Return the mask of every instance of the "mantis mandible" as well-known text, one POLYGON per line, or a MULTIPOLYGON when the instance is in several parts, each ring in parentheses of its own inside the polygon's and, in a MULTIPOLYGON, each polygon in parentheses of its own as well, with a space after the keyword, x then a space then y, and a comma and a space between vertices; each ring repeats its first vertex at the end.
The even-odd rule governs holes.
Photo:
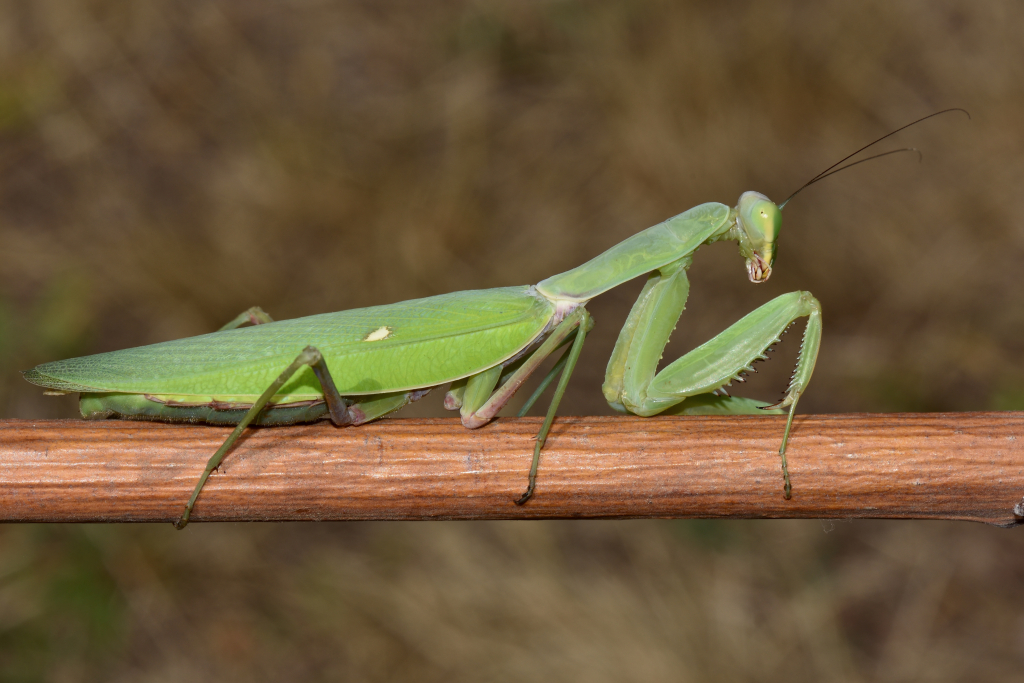
POLYGON ((893 150, 838 167, 871 145, 945 110, 910 123, 869 144, 819 174, 778 205, 756 192, 744 192, 735 207, 705 203, 638 233, 578 267, 533 285, 460 292, 398 303, 275 322, 256 306, 212 334, 43 364, 23 373, 26 379, 57 394, 80 393, 80 410, 85 419, 119 418, 237 425, 209 461, 175 527, 184 528, 206 481, 248 425, 284 425, 329 419, 337 426, 356 426, 392 413, 439 386, 451 384, 443 402, 449 410, 460 410, 463 425, 474 429, 491 421, 541 363, 563 346, 569 346, 518 414, 524 415, 558 374, 559 380, 535 444, 527 488, 516 503, 525 504, 535 491, 540 454, 592 322, 585 305, 594 297, 644 274, 648 278, 618 337, 606 371, 602 394, 615 410, 642 416, 662 414, 778 414, 789 408, 779 450, 786 499, 792 494, 785 454, 797 405, 811 378, 822 337, 821 304, 807 291, 790 292, 765 303, 712 339, 657 371, 659 360, 686 302, 689 288, 687 271, 699 246, 722 240, 736 241, 751 283, 764 283, 772 274, 784 205, 805 187, 855 164, 912 148, 893 150), (791 324, 800 317, 808 318, 794 372, 783 399, 773 404, 728 395, 726 387, 742 378, 791 324))

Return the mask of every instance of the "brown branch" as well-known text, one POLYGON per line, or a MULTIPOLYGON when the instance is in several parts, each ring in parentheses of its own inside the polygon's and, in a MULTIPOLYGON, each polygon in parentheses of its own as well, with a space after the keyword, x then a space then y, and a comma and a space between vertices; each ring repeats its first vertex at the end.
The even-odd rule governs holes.
MULTIPOLYGON (((856 517, 972 520, 1007 526, 1019 523, 1024 485, 1024 412, 986 413, 809 415, 797 417, 788 455, 793 483, 793 500, 784 500, 777 452, 784 421, 773 417, 562 417, 557 420, 542 457, 536 496, 522 508, 512 503, 524 488, 539 418, 501 419, 478 430, 465 430, 456 419, 390 419, 355 428, 335 428, 328 423, 251 430, 230 454, 200 496, 193 520, 502 519, 612 517, 852 518, 856 517)), ((177 518, 207 460, 230 431, 224 428, 115 421, 0 421, 0 521, 171 521, 177 518)))

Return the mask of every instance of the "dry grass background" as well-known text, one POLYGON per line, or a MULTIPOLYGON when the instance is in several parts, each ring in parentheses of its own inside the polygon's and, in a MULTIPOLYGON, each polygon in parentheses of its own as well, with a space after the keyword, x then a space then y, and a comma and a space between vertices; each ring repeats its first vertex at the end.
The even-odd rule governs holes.
MULTIPOLYGON (((74 401, 45 398, 16 373, 40 362, 210 331, 254 303, 282 319, 464 289, 530 283, 578 264, 633 232, 704 201, 733 202, 747 188, 780 200, 818 171, 882 133, 936 109, 962 105, 974 116, 936 118, 896 138, 925 152, 862 166, 810 189, 788 207, 775 275, 766 286, 751 287, 731 243, 702 248, 692 269, 692 300, 666 357, 679 355, 779 292, 809 288, 824 303, 825 337, 814 381, 800 408, 807 412, 1024 408, 1021 184, 1024 179, 1024 8, 1009 2, 511 2, 150 2, 0 1, 0 406, 7 417, 73 416, 74 401)), ((165 527, 9 527, 0 529, 0 681, 473 680, 799 681, 1024 680, 1024 543, 1017 533, 957 523, 650 522, 476 524, 196 525, 180 535, 165 527)), ((562 412, 606 413, 598 388, 615 335, 639 283, 594 302, 597 324, 562 412)), ((783 360, 750 390, 773 399, 790 369, 783 360)), ((420 415, 440 410, 437 397, 414 406, 420 415)))

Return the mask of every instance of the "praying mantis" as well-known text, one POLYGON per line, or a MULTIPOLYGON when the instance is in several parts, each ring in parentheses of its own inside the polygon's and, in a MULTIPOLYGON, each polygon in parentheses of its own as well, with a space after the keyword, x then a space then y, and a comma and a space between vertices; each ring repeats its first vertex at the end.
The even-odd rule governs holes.
POLYGON ((765 303, 710 340, 659 370, 660 357, 684 308, 689 289, 687 271, 699 246, 723 240, 736 241, 751 283, 763 283, 770 277, 776 256, 783 206, 805 187, 859 163, 913 148, 897 149, 840 166, 855 155, 903 129, 937 115, 963 109, 948 109, 923 117, 872 142, 823 171, 778 205, 758 192, 744 192, 734 208, 717 202, 702 204, 632 236, 580 266, 532 285, 470 291, 276 322, 258 307, 249 309, 215 333, 44 364, 23 373, 26 379, 53 394, 80 393, 80 411, 86 419, 118 418, 237 425, 206 465, 175 527, 183 529, 207 480, 248 425, 285 425, 329 419, 337 426, 356 426, 388 415, 446 383, 445 408, 460 411, 463 426, 477 428, 489 423, 549 356, 568 346, 518 414, 524 415, 557 375, 559 380, 535 444, 526 490, 514 503, 524 505, 535 491, 541 451, 593 321, 585 306, 591 299, 636 277, 648 278, 621 330, 606 369, 603 397, 618 411, 646 417, 662 414, 779 414, 789 408, 779 451, 786 499, 792 489, 785 455, 796 407, 811 379, 822 337, 822 307, 809 291, 788 292, 765 303), (793 322, 808 318, 793 374, 783 398, 774 404, 729 395, 726 388, 746 375, 793 322))

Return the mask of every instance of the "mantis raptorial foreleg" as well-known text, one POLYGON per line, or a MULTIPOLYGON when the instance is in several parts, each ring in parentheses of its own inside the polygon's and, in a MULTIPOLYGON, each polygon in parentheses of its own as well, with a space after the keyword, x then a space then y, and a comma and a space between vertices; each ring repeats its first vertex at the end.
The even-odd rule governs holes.
POLYGON ((798 317, 809 317, 795 371, 783 400, 773 406, 764 406, 751 401, 732 401, 721 406, 729 412, 756 413, 765 408, 790 407, 790 412, 780 449, 787 499, 791 490, 785 456, 795 406, 813 371, 821 336, 821 307, 809 292, 794 292, 780 296, 757 309, 712 339, 657 372, 657 366, 670 334, 684 306, 689 287, 685 272, 689 258, 668 265, 650 276, 619 337, 608 367, 604 388, 605 396, 614 406, 642 416, 656 415, 684 402, 687 398, 718 391, 751 369, 751 362, 765 358, 764 353, 798 317))
POLYGON ((620 332, 607 367, 605 380, 602 388, 605 398, 613 408, 625 412, 630 407, 626 397, 626 387, 646 386, 653 379, 664 348, 684 309, 689 290, 689 285, 686 270, 693 260, 688 255, 651 273, 620 332))

